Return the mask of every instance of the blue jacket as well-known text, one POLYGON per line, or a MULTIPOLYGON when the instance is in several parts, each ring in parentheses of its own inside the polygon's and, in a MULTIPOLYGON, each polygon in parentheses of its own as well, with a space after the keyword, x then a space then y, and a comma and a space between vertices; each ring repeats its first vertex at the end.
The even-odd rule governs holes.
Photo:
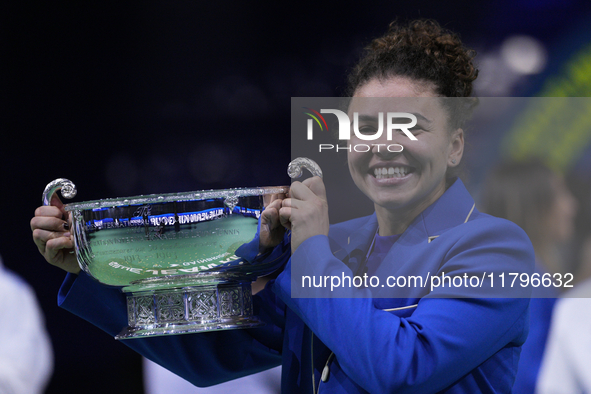
MULTIPOLYGON (((363 262, 377 228, 377 218, 373 215, 332 226, 328 236, 315 236, 302 243, 279 276, 255 297, 255 313, 268 324, 263 328, 127 340, 125 344, 199 386, 207 386, 282 364, 282 393, 312 393, 314 387, 322 393, 511 393, 521 347, 527 335, 529 298, 449 298, 463 295, 452 288, 412 288, 405 298, 373 298, 370 288, 347 289, 352 297, 318 298, 302 293, 300 298, 292 297, 292 290, 297 294, 302 275, 353 275, 363 262), (327 364, 330 370, 327 382, 320 382, 320 375, 327 364)), ((440 275, 455 275, 509 272, 533 272, 534 260, 533 248, 524 232, 512 223, 480 213, 459 179, 434 203, 418 216, 396 242, 375 275, 440 275)), ((60 290, 59 304, 115 336, 127 324, 125 298, 118 289, 107 288, 82 275, 69 275, 60 290)), ((268 257, 275 258, 285 252, 287 240, 268 257)))

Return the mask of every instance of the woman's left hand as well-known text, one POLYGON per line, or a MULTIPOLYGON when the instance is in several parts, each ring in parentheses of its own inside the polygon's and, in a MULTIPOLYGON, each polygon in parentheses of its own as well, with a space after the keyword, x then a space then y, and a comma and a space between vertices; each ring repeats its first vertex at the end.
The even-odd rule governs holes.
POLYGON ((309 178, 302 182, 294 182, 291 186, 289 195, 291 197, 284 199, 279 213, 281 224, 285 227, 291 230, 291 244, 293 254, 302 242, 311 237, 317 235, 328 235, 329 227, 328 207, 327 203, 325 187, 321 178, 317 177, 309 178))

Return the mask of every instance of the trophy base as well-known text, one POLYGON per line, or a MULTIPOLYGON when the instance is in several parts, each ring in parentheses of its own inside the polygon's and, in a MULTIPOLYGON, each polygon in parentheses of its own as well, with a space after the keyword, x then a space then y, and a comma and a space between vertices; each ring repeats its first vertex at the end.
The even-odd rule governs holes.
POLYGON ((127 298, 128 320, 129 326, 114 338, 120 340, 155 336, 172 335, 212 331, 258 327, 265 324, 253 316, 251 287, 250 282, 238 282, 218 284, 189 286, 128 293, 127 298))

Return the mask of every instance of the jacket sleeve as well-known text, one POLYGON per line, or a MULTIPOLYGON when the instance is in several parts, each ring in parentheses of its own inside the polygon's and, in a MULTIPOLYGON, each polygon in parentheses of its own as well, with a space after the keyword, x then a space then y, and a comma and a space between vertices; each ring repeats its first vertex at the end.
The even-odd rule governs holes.
MULTIPOLYGON (((123 343, 149 359, 163 366, 197 386, 205 387, 251 374, 280 365, 284 310, 285 306, 270 289, 270 282, 265 289, 254 296, 254 313, 268 324, 260 328, 221 331, 123 340, 123 343)), ((108 287, 100 284, 82 272, 79 276, 69 274, 61 287, 58 297, 58 302, 60 306, 90 322, 114 337, 127 325, 127 312, 125 295, 117 288, 108 287)))
MULTIPOLYGON (((302 243, 292 257, 286 268, 276 280, 274 289, 281 298, 335 354, 341 369, 357 384, 369 392, 424 393, 437 392, 453 384, 510 343, 521 344, 527 334, 528 298, 499 298, 495 299, 451 298, 448 288, 444 298, 438 298, 438 288, 419 301, 416 309, 410 317, 404 318, 375 307, 368 288, 352 288, 349 298, 291 298, 292 274, 291 264, 305 264, 303 271, 320 276, 351 274, 341 261, 333 256, 326 236, 315 236, 302 243)), ((482 270, 491 270, 490 264, 497 270, 533 265, 534 258, 531 244, 523 232, 514 225, 478 227, 473 233, 467 232, 444 256, 440 270, 451 273, 461 271, 466 267, 480 266, 482 270)))

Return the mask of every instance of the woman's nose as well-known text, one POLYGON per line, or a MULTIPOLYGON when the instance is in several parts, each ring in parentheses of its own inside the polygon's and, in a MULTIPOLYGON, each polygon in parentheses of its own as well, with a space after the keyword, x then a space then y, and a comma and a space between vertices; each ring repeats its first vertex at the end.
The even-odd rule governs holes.
POLYGON ((383 160, 390 160, 402 154, 403 150, 403 146, 397 143, 376 141, 372 146, 372 153, 378 157, 383 160))

